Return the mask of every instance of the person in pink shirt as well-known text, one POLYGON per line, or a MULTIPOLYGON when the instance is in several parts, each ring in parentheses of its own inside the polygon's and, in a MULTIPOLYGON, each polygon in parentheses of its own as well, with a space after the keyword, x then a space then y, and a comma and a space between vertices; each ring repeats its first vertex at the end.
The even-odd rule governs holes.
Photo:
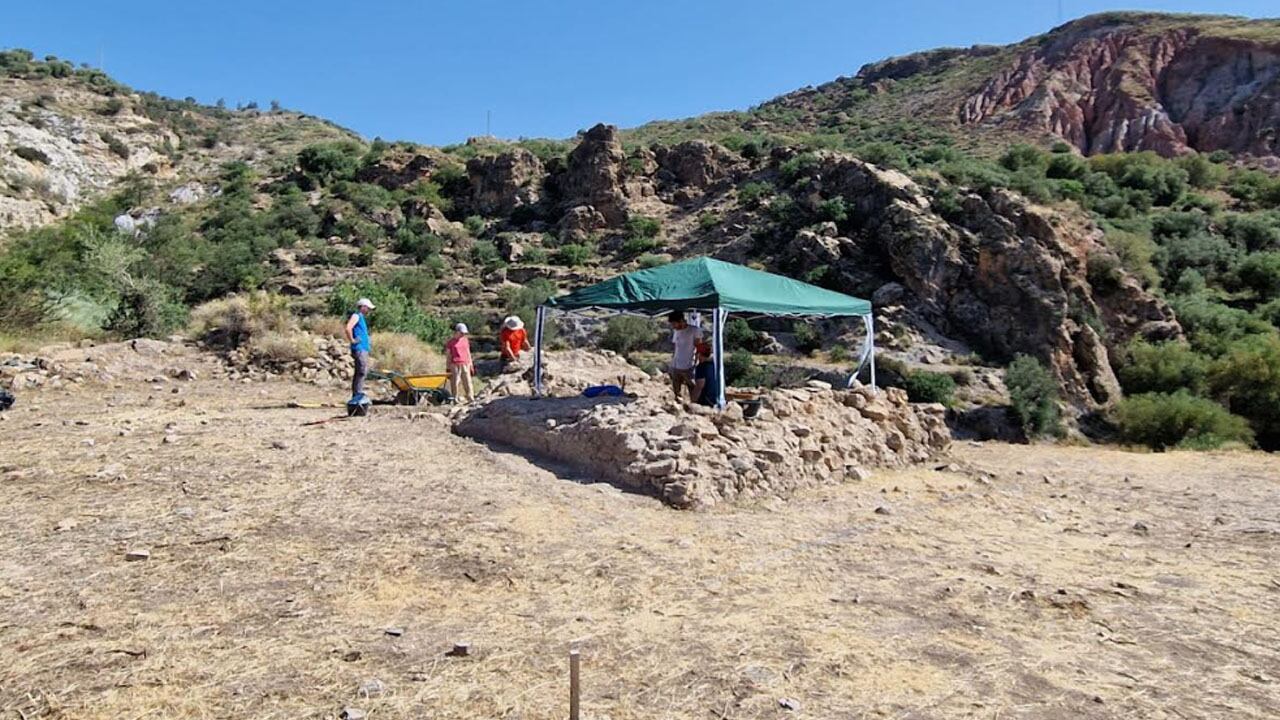
POLYGON ((472 376, 474 372, 468 336, 469 332, 467 326, 463 323, 459 323, 454 327, 455 332, 452 338, 445 343, 445 350, 447 362, 448 382, 448 388, 456 402, 471 403, 474 399, 472 381, 472 376))

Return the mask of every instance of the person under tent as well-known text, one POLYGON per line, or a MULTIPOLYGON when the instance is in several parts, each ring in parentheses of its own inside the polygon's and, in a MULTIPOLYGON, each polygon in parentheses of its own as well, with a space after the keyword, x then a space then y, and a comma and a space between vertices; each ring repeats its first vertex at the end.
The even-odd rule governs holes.
POLYGON ((694 402, 705 406, 716 407, 718 403, 718 383, 712 345, 705 341, 699 341, 696 345, 698 362, 693 371, 694 383, 691 394, 694 402))
POLYGON ((701 330, 689 324, 685 312, 676 310, 670 313, 668 319, 672 332, 673 353, 670 370, 672 385, 676 400, 681 401, 683 392, 690 392, 690 401, 698 399, 693 394, 693 370, 696 363, 696 344, 701 341, 701 330))

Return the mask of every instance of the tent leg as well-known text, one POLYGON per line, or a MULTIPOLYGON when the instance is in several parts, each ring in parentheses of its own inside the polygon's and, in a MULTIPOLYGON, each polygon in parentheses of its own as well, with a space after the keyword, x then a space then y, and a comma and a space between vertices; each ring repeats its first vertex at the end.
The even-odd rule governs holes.
MULTIPOLYGON (((847 380, 847 387, 853 387, 863 369, 871 363, 874 347, 874 333, 873 320, 870 315, 863 315, 865 337, 859 355, 857 364, 847 380)), ((871 383, 874 387, 874 371, 872 371, 871 383)))
POLYGON ((724 326, 728 313, 720 308, 715 308, 713 312, 713 352, 717 386, 716 391, 717 395, 716 408, 723 410, 726 406, 723 347, 724 326))
POLYGON ((869 352, 870 384, 873 392, 877 391, 875 357, 874 330, 874 322, 871 315, 867 315, 866 318, 867 327, 869 352))
POLYGON ((536 310, 533 375, 534 395, 539 397, 543 394, 542 379, 542 363, 543 333, 545 314, 546 309, 540 305, 536 310))

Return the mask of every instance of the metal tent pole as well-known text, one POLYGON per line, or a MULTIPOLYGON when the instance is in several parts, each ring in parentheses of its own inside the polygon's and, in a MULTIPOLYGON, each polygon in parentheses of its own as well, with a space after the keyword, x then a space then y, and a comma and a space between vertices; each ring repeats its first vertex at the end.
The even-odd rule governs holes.
POLYGON ((533 375, 534 395, 541 396, 543 391, 542 382, 542 364, 543 330, 546 308, 542 306, 538 306, 536 310, 533 375))
POLYGON ((714 363, 716 375, 717 408, 723 410, 726 406, 723 346, 724 327, 728 312, 720 308, 714 308, 713 313, 713 345, 714 363))
POLYGON ((874 336, 874 322, 872 314, 867 314, 866 319, 867 333, 870 352, 869 356, 870 378, 870 382, 873 392, 877 389, 876 378, 875 353, 874 336))

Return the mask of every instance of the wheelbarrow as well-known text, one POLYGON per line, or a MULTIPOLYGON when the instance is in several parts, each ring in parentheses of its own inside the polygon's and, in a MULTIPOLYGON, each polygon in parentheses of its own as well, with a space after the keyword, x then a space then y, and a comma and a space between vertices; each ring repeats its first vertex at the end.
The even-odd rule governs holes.
POLYGON ((444 404, 452 401, 452 396, 446 387, 448 376, 444 374, 422 375, 407 375, 392 371, 383 372, 370 371, 367 377, 377 380, 384 380, 389 382, 398 390, 394 402, 401 405, 419 405, 425 400, 433 404, 444 404))

